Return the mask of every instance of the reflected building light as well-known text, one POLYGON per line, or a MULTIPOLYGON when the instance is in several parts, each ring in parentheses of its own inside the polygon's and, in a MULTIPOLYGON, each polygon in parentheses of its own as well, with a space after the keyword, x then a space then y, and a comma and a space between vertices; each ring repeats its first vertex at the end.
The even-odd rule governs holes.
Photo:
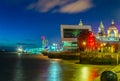
POLYGON ((17 52, 19 53, 17 53, 20 58, 21 54, 22 53, 17 52))
POLYGON ((89 77, 90 81, 93 81, 96 77, 100 76, 99 75, 96 68, 92 69, 92 70, 89 77))
POLYGON ((16 67, 15 71, 14 72, 14 80, 12 81, 24 81, 24 73, 23 68, 21 64, 21 60, 17 60, 19 61, 17 62, 15 67, 16 67))
POLYGON ((82 72, 82 78, 85 80, 83 81, 88 81, 88 78, 89 74, 88 67, 83 67, 82 72))
POLYGON ((89 78, 89 74, 90 72, 89 67, 82 67, 84 66, 81 67, 76 69, 75 73, 74 74, 74 81, 90 81, 89 78))
POLYGON ((60 78, 61 67, 60 66, 58 62, 56 61, 51 61, 51 66, 50 64, 49 69, 48 80, 46 81, 61 81, 60 78))
POLYGON ((82 66, 78 68, 77 68, 75 73, 74 74, 74 80, 72 81, 94 81, 95 78, 99 76, 99 74, 98 69, 92 67, 92 68, 88 66, 84 67, 86 66, 82 66))

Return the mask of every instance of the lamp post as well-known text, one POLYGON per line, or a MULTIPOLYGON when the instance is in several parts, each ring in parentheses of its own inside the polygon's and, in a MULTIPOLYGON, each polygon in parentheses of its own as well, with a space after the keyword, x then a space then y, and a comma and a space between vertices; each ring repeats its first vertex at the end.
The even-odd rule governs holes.
POLYGON ((82 42, 83 46, 83 47, 85 51, 86 42, 84 41, 82 42))

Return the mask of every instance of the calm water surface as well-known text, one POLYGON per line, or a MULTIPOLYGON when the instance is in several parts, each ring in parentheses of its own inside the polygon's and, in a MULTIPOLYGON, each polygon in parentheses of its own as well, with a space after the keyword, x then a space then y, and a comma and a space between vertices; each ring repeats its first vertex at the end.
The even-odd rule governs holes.
POLYGON ((77 60, 75 61, 66 60, 56 59, 48 59, 47 57, 39 55, 23 55, 25 56, 17 55, 0 55, 0 81, 92 81, 97 77, 101 74, 100 73, 106 69, 110 69, 114 67, 115 66, 110 66, 106 65, 102 66, 95 65, 81 64, 76 64, 77 60))

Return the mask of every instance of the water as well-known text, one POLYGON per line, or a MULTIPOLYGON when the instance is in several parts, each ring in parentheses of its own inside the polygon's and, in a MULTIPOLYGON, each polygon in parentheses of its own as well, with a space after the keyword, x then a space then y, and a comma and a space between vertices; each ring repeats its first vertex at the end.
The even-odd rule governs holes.
POLYGON ((0 55, 0 81, 92 81, 97 77, 101 74, 100 73, 106 69, 110 69, 114 67, 115 66, 110 66, 106 65, 102 66, 95 65, 81 64, 76 64, 77 60, 75 61, 66 60, 56 59, 50 59, 46 57, 39 55, 0 55))

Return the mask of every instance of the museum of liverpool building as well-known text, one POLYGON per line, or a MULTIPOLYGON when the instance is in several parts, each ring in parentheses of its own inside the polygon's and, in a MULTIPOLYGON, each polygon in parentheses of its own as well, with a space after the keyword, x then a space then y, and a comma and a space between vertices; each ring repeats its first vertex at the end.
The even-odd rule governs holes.
POLYGON ((77 35, 81 32, 92 31, 91 26, 89 25, 83 25, 82 21, 79 21, 81 22, 77 25, 61 25, 61 38, 63 46, 63 50, 74 50, 78 49, 77 40, 77 35))

